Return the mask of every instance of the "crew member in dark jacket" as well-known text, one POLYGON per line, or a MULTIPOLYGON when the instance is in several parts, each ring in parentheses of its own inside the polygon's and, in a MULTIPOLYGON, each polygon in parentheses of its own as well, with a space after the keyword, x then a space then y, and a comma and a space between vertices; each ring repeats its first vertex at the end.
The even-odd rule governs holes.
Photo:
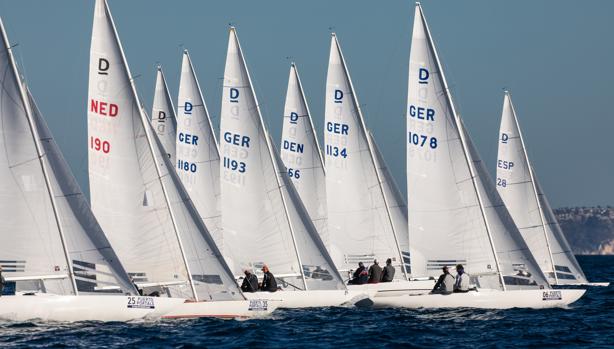
POLYGON ((395 269, 392 265, 392 261, 389 257, 386 261, 386 265, 383 269, 382 278, 381 277, 381 282, 392 282, 395 274, 395 269))
POLYGON ((359 285, 364 284, 366 284, 368 280, 368 273, 366 268, 362 262, 359 262, 359 267, 354 271, 352 279, 349 282, 349 284, 359 285))
POLYGON ((373 260, 373 265, 370 266, 368 273, 369 277, 368 279, 368 283, 379 283, 381 279, 382 275, 382 269, 379 265, 377 260, 373 260))
POLYGON ((263 280, 261 285, 260 290, 264 291, 273 292, 277 291, 277 284, 274 276, 269 270, 268 266, 264 265, 262 268, 263 273, 263 280))
POLYGON ((454 277, 451 275, 447 266, 442 267, 443 274, 441 274, 437 282, 431 292, 431 293, 435 293, 448 294, 452 293, 455 281, 454 277))
POLYGON ((241 288, 242 292, 250 292, 250 293, 259 291, 258 290, 258 280, 257 276, 252 273, 251 272, 251 271, 246 269, 244 272, 245 276, 242 283, 241 288))

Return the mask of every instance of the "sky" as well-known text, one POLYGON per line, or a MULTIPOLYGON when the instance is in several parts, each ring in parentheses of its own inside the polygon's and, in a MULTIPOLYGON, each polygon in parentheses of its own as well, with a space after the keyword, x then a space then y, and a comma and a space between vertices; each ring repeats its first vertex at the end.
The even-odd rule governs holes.
MULTIPOLYGON (((455 103, 483 159, 494 173, 504 87, 511 91, 529 155, 537 176, 553 207, 574 206, 614 205, 613 114, 611 104, 614 99, 614 20, 614 1, 433 1, 421 2, 445 70, 455 103)), ((297 63, 316 129, 323 130, 324 99, 331 30, 338 35, 367 124, 372 131, 401 191, 405 193, 405 117, 408 61, 415 2, 403 0, 370 1, 364 0, 233 0, 212 1, 108 0, 128 61, 143 103, 150 111, 154 89, 156 66, 162 64, 173 96, 177 94, 182 50, 189 49, 215 128, 219 125, 223 72, 227 45, 229 24, 236 26, 268 128, 275 140, 280 140, 284 102, 290 62, 297 63)), ((10 40, 14 45, 18 64, 59 145, 83 189, 87 192, 87 89, 90 40, 94 2, 77 0, 1 0, 0 11, 10 40)))

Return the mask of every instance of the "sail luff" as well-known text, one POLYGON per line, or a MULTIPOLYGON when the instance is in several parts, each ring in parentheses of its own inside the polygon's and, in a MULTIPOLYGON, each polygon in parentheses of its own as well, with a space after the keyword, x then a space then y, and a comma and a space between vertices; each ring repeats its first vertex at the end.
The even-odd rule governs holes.
POLYGON ((198 79, 196 79, 196 75, 194 67, 192 63, 191 57, 187 48, 184 52, 188 59, 191 74, 197 87, 197 90, 200 98, 203 102, 203 106, 208 124, 209 128, 211 132, 211 136, 213 137, 215 148, 217 151, 218 159, 220 155, 219 145, 211 120, 206 103, 204 103, 205 100, 198 79))
POLYGON ((301 98, 309 116, 308 118, 311 129, 313 140, 315 144, 317 151, 319 160, 323 170, 324 174, 326 174, 326 168, 324 165, 324 160, 322 152, 311 116, 312 115, 310 111, 300 78, 296 65, 293 61, 291 64, 298 84, 298 88, 301 94, 301 98))
POLYGON ((152 110, 151 121, 158 135, 161 139, 165 150, 174 164, 175 160, 175 150, 176 128, 177 117, 164 72, 161 65, 158 65, 157 72, 156 88, 152 110), (158 99, 158 88, 161 88, 163 96, 162 95, 164 110, 157 109, 162 104, 158 99), (162 112, 169 115, 161 116, 162 112), (158 111, 158 116, 156 117, 155 112, 158 111), (168 119, 170 121, 168 125, 166 123, 168 119))
POLYGON ((523 155, 526 162, 532 189, 538 208, 541 225, 545 239, 549 257, 552 267, 552 271, 554 275, 555 284, 559 284, 558 278, 548 235, 546 228, 544 213, 535 183, 534 174, 528 156, 525 145, 523 136, 517 118, 514 106, 511 99, 511 95, 509 91, 505 91, 505 97, 511 108, 513 120, 517 130, 523 152, 523 155))
POLYGON ((370 160, 375 172, 377 181, 384 203, 388 220, 390 224, 394 240, 404 277, 408 280, 408 277, 401 249, 399 244, 395 227, 386 194, 383 188, 383 183, 380 172, 378 170, 374 156, 373 147, 370 138, 367 133, 367 130, 362 113, 350 75, 339 43, 336 34, 332 33, 340 58, 340 61, 349 85, 353 102, 356 108, 361 132, 367 143, 370 160))
MULTIPOLYGON (((151 125, 148 123, 134 83, 121 42, 111 13, 106 0, 102 0, 116 40, 117 41, 120 54, 130 85, 133 97, 134 98, 140 114, 140 120, 144 129, 147 140, 148 146, 152 155, 155 154, 151 138, 150 131, 151 125)), ((198 296, 195 288, 193 279, 186 256, 176 222, 176 219, 172 211, 166 188, 161 178, 160 167, 158 162, 155 156, 152 156, 156 170, 157 176, 163 192, 169 214, 171 219, 175 234, 179 244, 179 248, 181 253, 183 262, 187 272, 187 276, 191 287, 192 292, 196 301, 198 301, 198 296)))
POLYGON ((303 282, 305 291, 308 288, 305 276, 305 272, 302 267, 302 263, 298 247, 296 242, 296 238, 294 229, 287 205, 285 196, 284 196, 281 182, 279 178, 280 175, 285 175, 285 170, 282 174, 274 159, 274 154, 270 137, 265 127, 257 97, 253 89, 251 78, 235 28, 231 27, 230 29, 234 36, 236 41, 240 59, 243 66, 246 72, 249 87, 255 102, 256 109, 267 146, 270 160, 274 169, 277 186, 279 191, 290 233, 300 269, 301 278, 303 282))
POLYGON ((24 106, 29 128, 35 147, 40 166, 42 171, 53 212, 58 230, 59 236, 68 268, 68 275, 71 281, 71 285, 75 295, 78 295, 78 290, 70 257, 68 251, 65 237, 63 233, 62 222, 58 213, 57 207, 44 160, 44 155, 41 150, 38 133, 34 125, 32 114, 32 109, 24 86, 24 82, 20 81, 20 75, 15 62, 11 46, 6 33, 2 19, 0 17, 0 29, 2 36, 8 55, 15 79, 15 83, 18 85, 22 102, 24 106))
POLYGON ((507 290, 505 284, 497 253, 490 229, 490 226, 485 211, 481 195, 477 187, 475 171, 473 167, 473 162, 469 157, 469 152, 467 148, 467 142, 465 138, 465 132, 461 121, 456 111, 455 105, 452 99, 450 92, 438 54, 437 50, 435 46, 425 17, 419 2, 417 2, 416 5, 419 11, 429 44, 434 55, 436 64, 439 72, 441 75, 441 79, 444 86, 445 95, 451 110, 457 128, 459 132, 463 153, 469 169, 473 186, 479 205, 481 214, 484 221, 489 241, 495 261, 499 277, 503 290, 507 290))

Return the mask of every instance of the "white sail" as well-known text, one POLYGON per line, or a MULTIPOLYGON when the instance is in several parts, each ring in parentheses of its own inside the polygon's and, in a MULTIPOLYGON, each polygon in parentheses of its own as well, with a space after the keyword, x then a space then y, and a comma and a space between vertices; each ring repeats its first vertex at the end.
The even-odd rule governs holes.
POLYGON ((20 80, 3 24, 0 19, 0 29, 3 38, 0 48, 0 87, 0 147, 2 151, 0 157, 0 226, 0 264, 3 268, 3 278, 16 280, 16 291, 38 291, 64 295, 88 293, 99 291, 134 292, 127 275, 95 219, 83 194, 63 157, 29 91, 20 80))
POLYGON ((175 111, 164 74, 160 65, 157 69, 156 83, 153 101, 151 120, 152 125, 154 129, 165 149, 168 157, 171 161, 171 163, 175 163, 175 156, 176 150, 175 143, 177 123, 175 111))
POLYGON ((185 188, 188 192, 196 208, 219 247, 222 251, 223 242, 221 236, 221 214, 219 205, 220 195, 219 166, 220 160, 217 142, 215 136, 207 108, 188 51, 184 50, 183 56, 178 98, 176 150, 177 149, 175 165, 180 178, 185 188))
POLYGON ((443 265, 463 264, 475 283, 480 287, 498 289, 547 286, 547 283, 502 202, 454 107, 440 62, 420 5, 416 5, 409 66, 407 117, 407 156, 408 206, 412 275, 438 276, 443 265))
POLYGON ((234 279, 176 174, 140 103, 106 0, 96 0, 90 57, 88 113, 89 148, 89 174, 92 208, 98 219, 127 270, 141 283, 167 285, 169 295, 201 300, 243 299, 234 279))
POLYGON ((565 238, 545 196, 539 186, 533 170, 529 162, 522 135, 512 102, 510 94, 506 92, 504 100, 500 130, 496 181, 497 189, 529 248, 549 282, 551 284, 586 283, 587 281, 565 238))
POLYGON ((267 135, 235 29, 231 27, 224 77, 220 130, 222 162, 221 166, 222 220, 225 244, 229 252, 227 256, 233 271, 239 275, 243 269, 258 269, 266 263, 277 278, 292 286, 286 289, 343 289, 344 285, 295 190, 280 159, 267 135))
POLYGON ((291 65, 284 111, 281 147, 281 157, 290 177, 322 240, 327 247, 329 246, 328 225, 327 217, 325 172, 323 160, 315 131, 296 65, 292 63, 291 65))
MULTIPOLYGON (((397 267, 404 266, 395 230, 380 177, 368 135, 353 86, 336 35, 332 34, 326 89, 325 116, 325 138, 326 180, 329 230, 331 245, 331 252, 338 267, 342 270, 355 269, 360 261, 371 263, 373 259, 384 260, 391 258, 397 267)), ((404 273, 396 273, 398 277, 405 277, 404 273)))
MULTIPOLYGON (((409 247, 409 236, 407 223, 408 219, 407 212, 407 205, 401 193, 398 188, 394 179, 389 171, 384 158, 377 145, 370 130, 368 133, 374 156, 376 168, 380 175, 381 185, 385 195, 390 215, 394 225, 394 228, 405 268, 408 274, 411 274, 409 247)), ((402 276, 394 274, 398 277, 402 276)))

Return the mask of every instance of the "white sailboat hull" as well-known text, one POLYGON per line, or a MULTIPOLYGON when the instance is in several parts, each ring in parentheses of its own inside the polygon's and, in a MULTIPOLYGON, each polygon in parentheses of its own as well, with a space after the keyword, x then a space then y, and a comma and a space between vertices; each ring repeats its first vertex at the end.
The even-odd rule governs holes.
POLYGON ((127 321, 139 319, 157 319, 185 301, 179 298, 166 298, 131 296, 107 295, 66 296, 60 295, 36 294, 38 295, 27 295, 4 296, 0 297, 0 319, 15 321, 39 320, 48 321, 65 321, 69 322, 80 321, 127 321))
POLYGON ((415 294, 422 294, 431 291, 435 284, 435 280, 431 279, 422 279, 418 280, 394 280, 391 282, 382 282, 375 284, 351 285, 346 285, 350 291, 359 292, 361 291, 372 296, 376 294, 396 295, 415 294))
MULTIPOLYGON (((278 308, 300 308, 323 307, 328 307, 349 306, 353 305, 357 302, 365 299, 370 298, 369 292, 364 290, 318 290, 296 291, 285 291, 281 290, 276 292, 267 292, 245 293, 246 298, 251 299, 262 299, 277 300, 282 301, 278 308)), ((377 291, 370 291, 372 297, 377 291)))
POLYGON ((537 309, 559 307, 563 307, 573 303, 579 299, 585 292, 585 290, 575 289, 553 290, 521 290, 503 291, 495 290, 481 289, 477 291, 472 291, 465 293, 455 293, 447 295, 437 294, 427 294, 415 295, 407 294, 400 296, 390 296, 379 293, 372 299, 374 307, 430 308, 471 308, 494 309, 525 308, 532 308, 537 309))
POLYGON ((608 287, 610 284, 610 282, 580 282, 576 283, 569 283, 558 285, 551 285, 556 288, 561 287, 573 286, 586 287, 608 287))
POLYGON ((232 301, 215 301, 191 302, 187 301, 177 306, 163 316, 164 319, 180 319, 206 317, 225 318, 233 319, 236 318, 252 318, 265 316, 271 313, 280 306, 282 302, 276 299, 267 299, 263 297, 253 297, 253 299, 232 301))

